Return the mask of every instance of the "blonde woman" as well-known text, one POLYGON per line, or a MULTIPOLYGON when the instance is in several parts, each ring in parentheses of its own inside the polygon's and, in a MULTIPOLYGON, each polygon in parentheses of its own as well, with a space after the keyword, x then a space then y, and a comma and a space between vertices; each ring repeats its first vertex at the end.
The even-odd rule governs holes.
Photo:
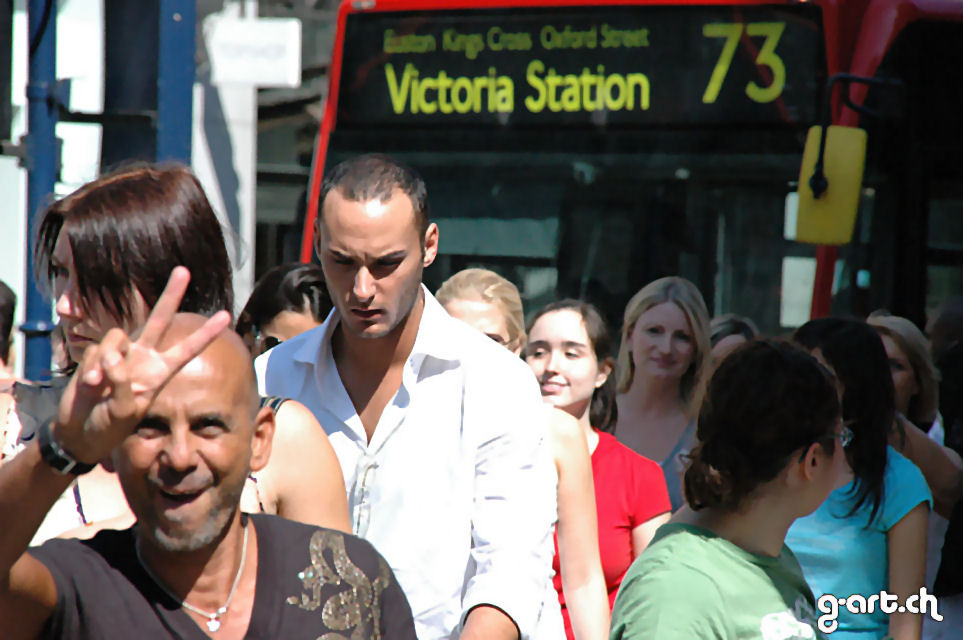
POLYGON ((626 307, 616 368, 618 419, 616 432, 620 441, 644 457, 661 462, 674 512, 684 504, 682 489, 683 457, 695 443, 695 417, 698 411, 710 366, 709 316, 702 296, 693 283, 681 277, 667 277, 651 282, 632 297, 626 307))
MULTIPOLYGON (((603 640, 608 637, 609 605, 599 551, 597 521, 592 468, 585 438, 577 421, 564 411, 553 410, 550 415, 549 441, 558 475, 558 521, 556 533, 556 556, 553 562, 558 574, 554 581, 557 589, 561 589, 566 636, 578 640, 603 640)), ((520 354, 526 341, 522 303, 517 289, 512 283, 495 273, 484 269, 466 269, 455 274, 445 282, 436 294, 437 299, 451 315, 478 329, 516 354, 520 354)), ((546 605, 556 607, 560 604, 554 591, 546 596, 546 605)), ((561 630, 552 630, 544 637, 559 637, 561 630)))
POLYGON ((889 444, 916 464, 923 473, 932 492, 935 512, 948 518, 963 492, 963 462, 957 452, 943 444, 942 418, 938 415, 940 373, 935 367, 924 337, 911 321, 880 311, 873 313, 867 322, 880 334, 886 351, 895 392, 896 427, 890 431, 889 444))
POLYGON ((515 285, 493 271, 477 268, 469 268, 456 273, 443 283, 437 292, 436 298, 452 316, 469 324, 519 356, 526 340, 522 300, 515 285))
MULTIPOLYGON (((890 432, 890 445, 917 465, 922 472, 933 495, 934 507, 929 519, 927 534, 925 584, 934 588, 939 586, 938 595, 944 595, 943 585, 946 580, 959 581, 949 563, 940 567, 945 541, 949 542, 947 557, 953 558, 952 546, 955 537, 952 532, 947 536, 948 518, 953 508, 953 502, 945 498, 947 489, 958 483, 960 473, 959 464, 954 452, 944 447, 938 447, 936 443, 942 444, 943 431, 938 411, 940 374, 933 363, 926 338, 916 325, 907 319, 880 311, 872 313, 866 322, 876 330, 882 340, 888 360, 895 394, 896 421, 902 426, 890 432)), ((940 603, 943 608, 949 607, 949 599, 943 598, 940 603)), ((931 621, 924 619, 924 636, 931 621)), ((959 597, 953 603, 959 608, 959 597)))
POLYGON ((939 384, 939 374, 933 362, 925 336, 910 320, 902 317, 875 312, 867 321, 880 335, 888 358, 895 391, 895 409, 923 431, 928 433, 938 426, 939 384))

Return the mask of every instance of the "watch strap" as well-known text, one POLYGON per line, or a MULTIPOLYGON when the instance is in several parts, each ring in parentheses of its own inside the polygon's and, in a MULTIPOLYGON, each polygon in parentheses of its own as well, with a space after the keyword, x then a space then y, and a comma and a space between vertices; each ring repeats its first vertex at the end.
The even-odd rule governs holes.
POLYGON ((48 419, 41 424, 37 431, 38 442, 43 461, 49 466, 62 475, 81 475, 89 472, 97 465, 78 461, 59 444, 53 437, 51 430, 53 419, 48 419))

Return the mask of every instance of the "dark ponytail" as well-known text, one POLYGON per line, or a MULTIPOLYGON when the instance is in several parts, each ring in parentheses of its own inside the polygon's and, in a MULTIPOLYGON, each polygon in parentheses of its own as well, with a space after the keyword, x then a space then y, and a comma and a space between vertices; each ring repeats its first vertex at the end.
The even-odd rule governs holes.
POLYGON ((614 434, 618 412, 616 398, 615 376, 613 371, 606 380, 601 387, 597 388, 593 394, 591 401, 589 414, 590 424, 599 431, 614 434))
POLYGON ((834 430, 840 411, 836 388, 831 374, 809 354, 787 342, 757 339, 740 346, 721 363, 711 378, 698 420, 697 434, 699 443, 691 452, 683 483, 686 500, 695 511, 705 507, 734 510, 760 485, 774 479, 785 467, 791 454, 818 441, 831 453, 836 440, 820 438, 834 430))
POLYGON ((823 318, 808 322, 796 330, 793 336, 794 341, 810 350, 819 349, 843 386, 842 413, 853 433, 853 440, 847 451, 847 459, 856 477, 852 489, 852 506, 849 516, 866 504, 871 506, 870 523, 875 518, 882 504, 885 468, 887 459, 889 433, 894 425, 895 409, 895 394, 888 360, 882 340, 876 330, 863 321, 837 318, 823 318))

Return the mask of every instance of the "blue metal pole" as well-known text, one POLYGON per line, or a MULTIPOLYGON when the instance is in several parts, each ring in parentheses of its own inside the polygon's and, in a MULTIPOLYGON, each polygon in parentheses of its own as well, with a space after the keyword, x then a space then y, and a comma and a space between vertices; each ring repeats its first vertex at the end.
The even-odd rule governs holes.
POLYGON ((195 75, 195 39, 196 11, 195 0, 160 0, 158 57, 157 136, 157 161, 178 161, 188 165, 191 161, 192 109, 193 87, 195 75))
POLYGON ((21 329, 26 338, 25 365, 25 377, 30 380, 49 379, 51 364, 51 349, 49 334, 53 327, 51 320, 51 307, 37 286, 33 267, 34 255, 33 241, 35 237, 39 211, 48 203, 53 192, 58 170, 58 147, 55 134, 58 106, 55 98, 56 78, 56 28, 57 0, 28 0, 29 47, 30 51, 27 92, 28 104, 28 125, 26 166, 28 171, 27 193, 28 238, 26 320, 21 329))

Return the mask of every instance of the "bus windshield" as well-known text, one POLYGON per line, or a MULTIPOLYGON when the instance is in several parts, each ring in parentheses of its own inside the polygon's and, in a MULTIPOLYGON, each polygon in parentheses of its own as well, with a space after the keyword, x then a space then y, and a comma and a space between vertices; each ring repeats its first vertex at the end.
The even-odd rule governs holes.
POLYGON ((453 272, 472 265, 492 268, 518 284, 529 311, 563 295, 590 299, 617 327, 626 300, 646 282, 665 275, 680 274, 698 284, 712 313, 736 312, 752 316, 765 331, 794 325, 808 318, 814 250, 784 239, 785 195, 794 189, 806 128, 815 121, 826 73, 819 7, 803 4, 782 7, 769 5, 668 7, 540 8, 427 12, 362 12, 348 15, 337 95, 337 121, 327 146, 326 166, 362 152, 386 152, 418 169, 427 183, 432 217, 441 231, 439 258, 424 276, 432 291, 453 272))

